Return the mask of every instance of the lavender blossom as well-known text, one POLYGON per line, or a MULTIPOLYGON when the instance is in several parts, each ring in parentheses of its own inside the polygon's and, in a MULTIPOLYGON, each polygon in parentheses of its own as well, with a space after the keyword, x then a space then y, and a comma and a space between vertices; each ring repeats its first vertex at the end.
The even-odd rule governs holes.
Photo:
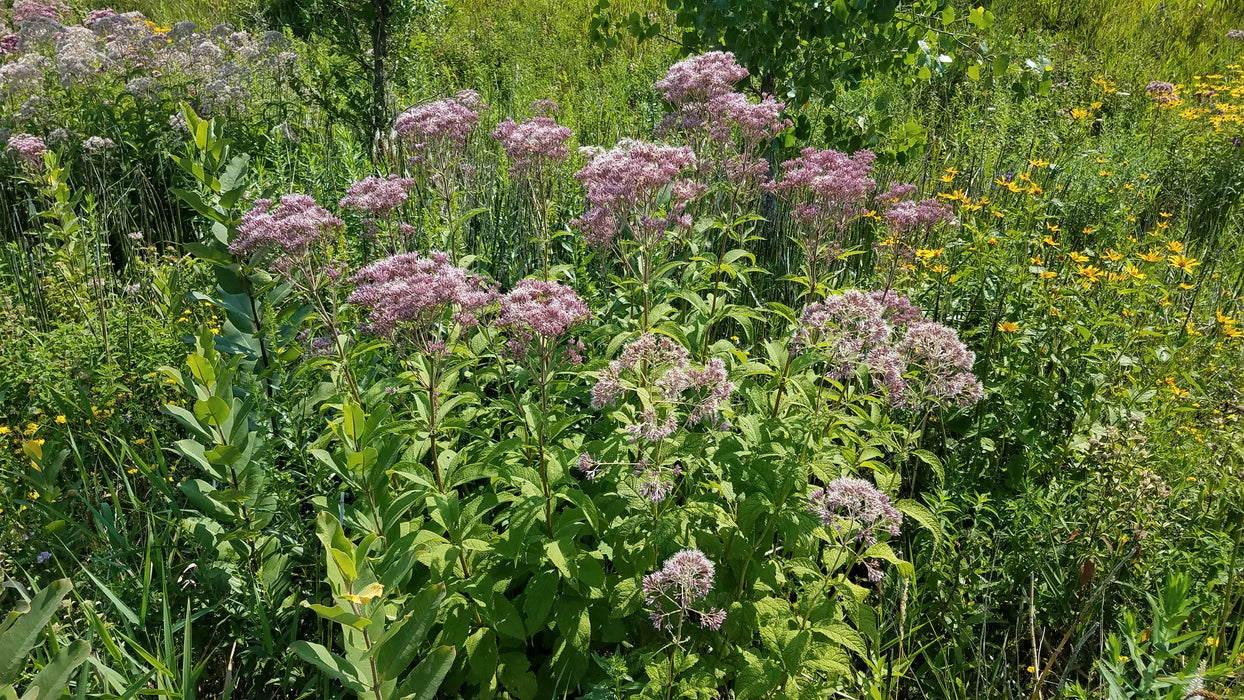
POLYGON ((889 497, 865 480, 848 477, 842 477, 832 481, 824 488, 813 491, 809 497, 809 509, 827 528, 831 528, 842 535, 850 535, 868 547, 876 542, 878 533, 883 531, 892 536, 899 536, 903 515, 891 505, 889 497))
POLYGON ((871 151, 863 150, 851 156, 832 150, 819 151, 810 147, 802 150, 799 158, 783 162, 780 167, 781 177, 766 183, 765 188, 786 198, 791 207, 792 218, 817 230, 830 229, 839 231, 863 211, 863 203, 877 185, 871 177, 875 156, 871 151))
POLYGON ((552 118, 540 116, 518 123, 509 118, 497 125, 492 136, 500 142, 510 160, 512 169, 517 173, 524 173, 533 170, 538 170, 545 165, 563 161, 569 156, 569 150, 565 144, 573 134, 569 128, 560 125, 552 118))
POLYGON ((681 173, 695 164, 695 155, 689 148, 666 146, 624 139, 615 148, 595 156, 574 176, 584 184, 592 207, 586 214, 570 223, 585 232, 588 241, 605 246, 611 242, 618 223, 630 224, 638 240, 649 243, 659 240, 670 225, 690 225, 683 217, 688 200, 679 195, 689 195, 694 191, 685 187, 676 193, 666 212, 661 216, 659 194, 674 183, 681 173), (613 217, 615 221, 607 224, 607 217, 613 217))
POLYGON ((523 279, 513 289, 500 298, 500 312, 495 325, 510 337, 506 347, 515 358, 525 355, 529 344, 537 338, 554 343, 576 326, 592 318, 592 314, 588 307, 571 288, 554 281, 539 281, 531 279, 523 279))
POLYGON ((343 198, 339 201, 339 206, 363 211, 377 217, 382 217, 403 204, 408 199, 408 193, 415 185, 414 179, 390 175, 386 178, 370 176, 352 184, 343 198))
POLYGON ((467 137, 478 121, 479 113, 467 105, 461 103, 454 98, 448 98, 409 109, 397 117, 394 128, 401 137, 415 144, 416 150, 421 150, 424 145, 430 142, 452 142, 462 146, 466 141, 467 137))
POLYGON ((342 221, 317 204, 312 196, 300 194, 289 194, 281 197, 280 203, 273 209, 274 203, 271 199, 256 200, 254 207, 243 215, 236 238, 229 245, 230 252, 236 255, 251 254, 270 249, 279 253, 282 257, 302 255, 311 247, 327 240, 333 233, 344 225, 342 221))
POLYGON ((701 612, 693 608, 697 601, 705 597, 712 591, 715 574, 714 564, 698 549, 685 549, 668 558, 661 569, 643 578, 642 585, 646 603, 650 608, 650 619, 657 630, 680 631, 682 623, 693 615, 701 626, 710 629, 719 629, 725 618, 725 611, 714 608, 701 612))
POLYGON ((603 471, 601 468, 601 463, 588 453, 583 453, 578 456, 575 466, 578 470, 582 472, 587 479, 591 480, 597 478, 603 471))
POLYGON ((26 133, 22 133, 9 137, 7 147, 17 153, 29 166, 36 167, 42 164, 42 156, 48 150, 42 139, 26 133))
POLYGON ((654 84, 654 88, 671 104, 678 105, 690 101, 706 102, 715 97, 733 91, 735 84, 749 75, 748 71, 735 61, 733 53, 716 51, 685 59, 671 66, 664 78, 654 84))
POLYGON ((372 263, 362 269, 349 280, 358 286, 348 300, 370 310, 368 331, 381 335, 391 335, 405 328, 421 336, 451 313, 455 322, 468 327, 478 325, 476 314, 496 300, 496 294, 492 285, 484 278, 452 264, 447 254, 434 251, 428 257, 421 256, 417 253, 405 253, 372 263))

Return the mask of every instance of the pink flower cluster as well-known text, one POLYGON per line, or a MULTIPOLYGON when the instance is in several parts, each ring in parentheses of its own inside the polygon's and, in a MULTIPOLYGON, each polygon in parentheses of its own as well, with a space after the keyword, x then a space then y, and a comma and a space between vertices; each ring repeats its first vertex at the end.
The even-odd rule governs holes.
POLYGON ((110 8, 106 8, 100 9, 91 10, 83 21, 82 23, 85 28, 92 28, 97 21, 105 17, 114 16, 118 14, 116 11, 110 8))
POLYGON ((7 56, 16 53, 20 44, 21 37, 16 34, 0 35, 0 57, 7 56))
POLYGON ((780 115, 785 106, 769 95, 764 95, 759 103, 752 103, 741 93, 732 92, 716 96, 706 104, 710 118, 709 127, 711 137, 718 142, 730 139, 732 126, 737 127, 741 133, 745 142, 750 144, 769 140, 794 124, 780 115))
POLYGON ((343 198, 339 201, 339 206, 359 210, 377 217, 383 216, 400 206, 407 200, 409 191, 417 184, 413 179, 400 177, 395 174, 387 177, 370 176, 352 184, 343 198))
POLYGON ((451 313, 454 321, 468 328, 478 324, 477 313, 497 300, 494 286, 485 278, 452 264, 447 254, 434 251, 427 257, 416 253, 399 254, 367 265, 349 279, 357 286, 348 301, 370 310, 368 330, 379 335, 392 335, 396 332, 407 329, 423 334, 451 313))
POLYGON ((1173 103, 1178 100, 1178 96, 1172 83, 1154 80, 1147 85, 1145 90, 1147 94, 1151 95, 1153 101, 1158 104, 1163 105, 1173 103))
POLYGON ((827 528, 832 528, 842 535, 854 529, 853 537, 868 546, 875 543, 879 532, 884 531, 893 536, 899 536, 903 515, 892 506, 889 498, 869 482, 858 478, 842 477, 832 481, 824 488, 813 491, 809 498, 809 508, 827 528))
POLYGON ((569 150, 565 144, 573 134, 569 128, 558 124, 551 117, 539 116, 519 123, 509 118, 498 124, 492 134, 501 144, 510 160, 512 170, 518 174, 541 168, 545 165, 563 161, 569 156, 569 150))
POLYGON ((10 136, 7 143, 8 148, 14 151, 27 163, 33 166, 41 165, 43 154, 48 150, 42 138, 25 133, 10 136))
POLYGON ((885 212, 884 217, 887 223, 895 232, 902 233, 927 230, 938 223, 953 223, 955 220, 952 209, 946 204, 934 198, 913 201, 898 201, 885 212))
POLYGON ((289 258, 302 255, 311 247, 332 237, 333 233, 343 227, 344 223, 315 201, 312 196, 301 194, 288 194, 281 197, 279 205, 275 206, 272 199, 258 199, 251 210, 244 214, 238 228, 238 235, 229 245, 230 252, 236 255, 249 254, 270 249, 276 250, 287 263, 289 258))
POLYGON ((862 367, 886 390, 891 402, 898 406, 919 408, 929 403, 940 405, 969 405, 983 396, 983 386, 971 371, 975 358, 950 327, 929 320, 905 297, 892 291, 863 292, 848 290, 805 308, 791 345, 800 351, 815 350, 824 354, 829 362, 828 376, 841 381, 850 378, 862 367))
POLYGON ((495 323, 498 328, 508 335, 507 348, 513 357, 525 356, 529 344, 537 337, 555 342, 576 326, 592 318, 590 309, 571 288, 554 281, 540 281, 532 279, 522 279, 513 290, 501 296, 499 315, 495 323))
POLYGON ((673 185, 681 173, 694 165, 696 157, 690 148, 667 146, 623 139, 614 149, 595 155, 574 177, 585 185, 592 209, 570 223, 584 232, 586 241, 591 245, 603 248, 612 242, 620 224, 630 226, 637 239, 645 242, 658 241, 669 226, 691 227, 691 217, 684 212, 689 201, 704 191, 704 187, 690 181, 682 181, 672 188, 670 205, 661 217, 659 194, 673 185))
POLYGON ((703 612, 693 609, 694 605, 712 591, 716 569, 711 561, 698 549, 685 549, 668 558, 661 569, 643 578, 642 587, 646 603, 650 608, 650 619, 657 630, 675 630, 692 614, 698 624, 704 628, 718 630, 724 621, 726 614, 724 610, 713 608, 703 612))
POLYGON ((706 102, 719 95, 732 92, 735 84, 749 75, 748 71, 736 63, 732 53, 715 51, 685 59, 673 65, 667 72, 664 78, 654 84, 654 88, 669 102, 676 106, 691 101, 706 102))
POLYGON ((625 346, 620 356, 601 372, 593 389, 593 408, 599 408, 613 403, 625 393, 623 382, 624 372, 633 375, 636 383, 648 389, 653 405, 641 411, 638 422, 627 427, 633 440, 657 441, 666 438, 678 428, 675 407, 684 406, 688 409, 687 421, 689 425, 718 418, 722 407, 727 403, 735 387, 728 379, 724 361, 716 358, 710 359, 702 369, 691 369, 687 350, 668 337, 647 333, 625 346))
POLYGON ((32 18, 39 17, 59 22, 66 18, 69 13, 69 9, 59 2, 44 3, 33 0, 17 0, 13 7, 13 21, 19 24, 32 18))
POLYGON ((786 198, 791 209, 791 217, 818 230, 829 229, 840 231, 854 218, 862 212, 864 203, 877 185, 872 178, 874 154, 866 150, 859 151, 852 156, 833 150, 819 150, 809 147, 802 150, 799 158, 781 163, 781 177, 766 183, 765 188, 786 198))
POLYGON ((409 109, 398 116, 395 122, 395 131, 403 138, 412 142, 417 150, 421 150, 430 142, 451 142, 460 145, 465 144, 468 135, 478 122, 479 110, 483 106, 474 91, 462 91, 454 98, 449 98, 429 103, 409 109))

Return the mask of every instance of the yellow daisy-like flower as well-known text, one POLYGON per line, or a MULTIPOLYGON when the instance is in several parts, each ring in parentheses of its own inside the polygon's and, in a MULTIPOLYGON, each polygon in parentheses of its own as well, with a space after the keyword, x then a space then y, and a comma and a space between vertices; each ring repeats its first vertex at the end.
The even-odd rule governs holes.
POLYGON ((1232 325, 1222 326, 1220 330, 1223 336, 1233 339, 1237 339, 1244 335, 1244 331, 1242 331, 1238 328, 1232 325))
POLYGON ((65 425, 67 422, 66 416, 62 415, 57 415, 55 418, 55 423, 65 425))
POLYGON ((1112 172, 1102 169, 1104 170, 1099 171, 1099 176, 1102 177, 1108 177, 1112 176, 1112 172))
POLYGON ((1084 118, 1089 115, 1089 111, 1082 108, 1077 107, 1072 109, 1070 113, 1073 120, 1079 120, 1084 118))
POLYGON ((1069 255, 1069 257, 1073 262, 1078 263, 1084 263, 1088 262, 1091 258, 1090 256, 1073 251, 1069 255))
POLYGON ((1037 255, 1029 259, 1032 266, 1043 266, 1043 261, 1040 255, 1037 255))
POLYGON ((1146 279, 1146 274, 1139 271, 1139 268, 1132 264, 1127 264, 1124 269, 1127 274, 1136 279, 1146 279))
POLYGON ((1040 158, 1036 158, 1038 159, 1028 161, 1029 165, 1035 168, 1040 168, 1048 166, 1049 162, 1044 160, 1040 158))
POLYGON ((943 247, 938 249, 919 249, 915 252, 917 257, 922 260, 928 260, 936 257, 940 257, 944 251, 943 247))
POLYGON ((1200 264, 1200 262, 1192 258, 1181 255, 1175 255, 1169 257, 1170 266, 1182 270, 1186 273, 1191 274, 1194 267, 1200 264))
POLYGON ((0 435, 5 435, 10 434, 11 430, 8 426, 0 425, 0 435))
POLYGON ((1055 240, 1054 240, 1052 236, 1048 235, 1042 239, 1042 242, 1048 245, 1057 247, 1060 244, 1055 240))
POLYGON ((1165 258, 1165 254, 1158 250, 1153 250, 1142 254, 1138 254, 1138 257, 1143 260, 1151 263, 1160 261, 1165 258))
POLYGON ((1215 313, 1216 321, 1220 324, 1225 324, 1230 325, 1236 323, 1236 319, 1228 315, 1223 313, 1221 309, 1216 309, 1215 313))
POLYGON ((1046 229, 1052 232, 1056 233, 1060 231, 1060 227, 1047 221, 1045 224, 1046 229))
POLYGON ((1004 218, 1004 214, 998 210, 992 208, 991 213, 997 218, 1004 218))
POLYGON ((1019 330, 1019 325, 1017 322, 1005 321, 997 323, 997 330, 1004 333, 1013 333, 1019 330))
POLYGON ((1100 280, 1100 279, 1104 272, 1099 268, 1092 265, 1082 266, 1077 266, 1076 274, 1084 278, 1090 283, 1094 283, 1100 280))
POLYGON ((1195 285, 1187 283, 1180 283, 1179 286, 1180 289, 1185 291, 1190 290, 1195 288, 1195 285))
POLYGON ((1029 194, 1035 195, 1039 195, 1043 194, 1043 190, 1035 183, 1032 183, 1028 189, 1029 194))
POLYGON ((1167 242, 1166 245, 1167 249, 1173 253, 1180 254, 1184 252, 1185 248, 1182 242, 1173 240, 1167 242))
POLYGON ((1170 213, 1164 211, 1160 211, 1162 212, 1159 212, 1159 216, 1163 218, 1171 218, 1173 215, 1170 213))
POLYGON ((1094 231, 1093 227, 1089 226, 1085 226, 1082 231, 1082 234, 1089 235, 1087 234, 1092 234, 1094 231))
POLYGON ((937 274, 941 274, 947 272, 949 268, 945 265, 940 264, 929 267, 930 271, 937 274))
POLYGON ((1114 249, 1107 249, 1103 255, 1108 259, 1113 262, 1117 262, 1125 256, 1114 249))

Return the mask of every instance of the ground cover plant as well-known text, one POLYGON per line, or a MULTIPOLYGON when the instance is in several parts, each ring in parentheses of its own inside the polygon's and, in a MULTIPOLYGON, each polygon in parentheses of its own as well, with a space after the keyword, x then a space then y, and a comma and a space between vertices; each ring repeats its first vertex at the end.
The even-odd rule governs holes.
POLYGON ((1244 665, 1244 448, 1241 349, 1244 37, 1230 8, 1211 8, 1165 40, 1188 58, 1182 69, 1136 48, 1136 69, 1120 75, 1095 43, 1150 30, 1149 8, 1088 28, 1085 7, 973 7, 937 2, 867 10, 875 35, 812 3, 792 3, 780 33, 747 35, 751 5, 707 28, 699 4, 600 3, 589 13, 518 3, 241 4, 211 11, 160 3, 126 11, 20 1, 0 13, 2 263, 0 309, 0 572, 0 691, 5 697, 714 698, 1234 697, 1244 665), (815 29, 869 50, 799 62, 799 36, 815 29))

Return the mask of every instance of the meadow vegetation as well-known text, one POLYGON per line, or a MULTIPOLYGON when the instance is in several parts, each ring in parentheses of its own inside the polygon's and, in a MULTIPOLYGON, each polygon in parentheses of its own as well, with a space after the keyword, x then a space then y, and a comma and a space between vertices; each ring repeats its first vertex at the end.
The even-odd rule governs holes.
POLYGON ((758 3, 622 0, 586 5, 549 0, 128 2, 111 7, 19 0, 0 4, 0 600, 0 693, 3 698, 772 698, 1226 698, 1244 692, 1244 209, 1244 8, 1226 0, 1000 0, 996 2, 786 3, 790 14, 757 31, 758 3))

